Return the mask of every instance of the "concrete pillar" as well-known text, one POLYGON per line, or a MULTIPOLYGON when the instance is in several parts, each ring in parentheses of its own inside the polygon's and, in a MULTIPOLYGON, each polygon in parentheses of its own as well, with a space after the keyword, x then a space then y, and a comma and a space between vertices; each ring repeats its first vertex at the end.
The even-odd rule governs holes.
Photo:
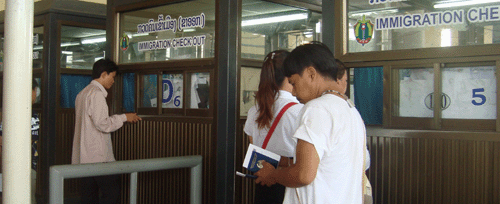
POLYGON ((4 57, 3 86, 3 104, 2 109, 3 133, 2 142, 3 148, 2 153, 3 159, 2 163, 3 167, 2 172, 3 186, 2 201, 6 204, 23 204, 31 202, 30 184, 31 164, 31 126, 32 62, 34 4, 34 0, 6 0, 5 19, 4 57))

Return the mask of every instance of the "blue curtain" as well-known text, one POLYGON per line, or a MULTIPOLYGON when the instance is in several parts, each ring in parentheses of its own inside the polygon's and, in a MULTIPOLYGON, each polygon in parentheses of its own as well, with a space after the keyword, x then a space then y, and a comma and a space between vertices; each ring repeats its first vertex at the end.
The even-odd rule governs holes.
POLYGON ((354 68, 354 96, 355 104, 363 119, 366 125, 381 125, 383 122, 383 67, 368 67, 366 68, 354 68))
POLYGON ((124 108, 126 112, 134 112, 135 100, 135 73, 124 73, 123 76, 123 108, 124 108))
POLYGON ((66 75, 62 74, 60 79, 61 89, 61 104, 60 104, 62 108, 75 108, 75 100, 78 93, 82 90, 92 81, 92 77, 91 76, 79 75, 66 75))

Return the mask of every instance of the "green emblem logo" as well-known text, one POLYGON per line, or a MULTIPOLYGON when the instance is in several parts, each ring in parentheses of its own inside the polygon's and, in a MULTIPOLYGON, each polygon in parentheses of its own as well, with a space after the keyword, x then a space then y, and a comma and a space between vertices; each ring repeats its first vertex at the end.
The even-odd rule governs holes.
POLYGON ((363 19, 358 21, 354 26, 354 30, 357 42, 363 45, 363 46, 368 43, 372 39, 373 33, 373 29, 374 27, 370 20, 366 20, 365 17, 365 15, 363 15, 363 19))

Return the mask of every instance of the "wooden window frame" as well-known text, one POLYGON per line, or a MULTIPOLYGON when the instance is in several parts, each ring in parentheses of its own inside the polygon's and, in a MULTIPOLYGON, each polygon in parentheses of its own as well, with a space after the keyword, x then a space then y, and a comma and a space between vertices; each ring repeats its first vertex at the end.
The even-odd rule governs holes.
POLYGON ((345 63, 348 68, 359 68, 377 66, 382 66, 384 70, 383 99, 383 127, 394 129, 418 129, 448 131, 495 131, 500 132, 500 108, 497 108, 497 119, 443 119, 441 115, 441 109, 435 106, 433 118, 421 118, 401 117, 393 116, 392 109, 393 105, 392 96, 398 92, 394 88, 391 82, 394 81, 393 70, 398 69, 430 67, 434 68, 434 92, 436 100, 435 103, 440 104, 441 97, 436 97, 440 95, 442 91, 441 75, 442 69, 447 67, 492 65, 496 67, 496 84, 497 92, 496 99, 498 104, 500 97, 499 89, 500 85, 500 56, 486 56, 482 57, 464 57, 437 59, 419 60, 421 59, 411 60, 371 62, 365 62, 345 63))

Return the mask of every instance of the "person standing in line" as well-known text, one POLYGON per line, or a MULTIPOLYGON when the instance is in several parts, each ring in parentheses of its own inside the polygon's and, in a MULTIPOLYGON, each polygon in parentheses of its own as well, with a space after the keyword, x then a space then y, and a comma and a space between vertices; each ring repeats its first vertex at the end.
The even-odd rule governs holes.
POLYGON ((305 104, 298 117, 299 127, 292 137, 297 141, 295 163, 288 167, 276 169, 268 163, 264 162, 261 170, 256 173, 258 177, 255 182, 264 185, 271 185, 278 183, 287 186, 285 196, 284 203, 291 204, 306 204, 310 203, 323 204, 362 204, 362 185, 364 153, 366 146, 366 131, 364 123, 358 111, 344 93, 347 85, 347 76, 345 67, 340 61, 336 60, 330 50, 324 44, 305 44, 294 49, 284 62, 285 74, 289 78, 290 82, 299 101, 305 104))
MULTIPOLYGON (((248 116, 245 124, 244 131, 248 136, 251 143, 282 156, 280 162, 279 166, 287 166, 292 163, 295 147, 295 142, 291 137, 297 128, 297 124, 296 120, 300 111, 303 106, 292 94, 293 89, 283 71, 283 61, 290 52, 282 50, 278 50, 268 54, 265 59, 261 70, 260 81, 258 90, 256 94, 256 104, 248 110, 248 116), (268 142, 266 142, 270 128, 275 120, 279 120, 274 131, 269 136, 268 142), (276 119, 279 113, 284 110, 281 118, 276 119)), ((277 184, 269 187, 265 186, 257 185, 255 190, 254 203, 259 204, 268 204, 283 203, 285 188, 282 184, 277 184)))
MULTIPOLYGON (((92 75, 93 79, 90 84, 83 89, 77 96, 75 102, 75 130, 73 143, 72 160, 72 164, 100 163, 116 161, 113 152, 110 133, 122 127, 125 121, 134 123, 142 119, 135 113, 129 113, 109 116, 108 107, 106 100, 108 93, 105 89, 110 89, 114 83, 114 79, 118 71, 118 66, 112 61, 108 59, 101 59, 94 63, 92 75)), ((81 179, 81 193, 82 203, 87 203, 91 204, 100 203, 117 203, 120 195, 119 175, 88 177, 81 179)))

